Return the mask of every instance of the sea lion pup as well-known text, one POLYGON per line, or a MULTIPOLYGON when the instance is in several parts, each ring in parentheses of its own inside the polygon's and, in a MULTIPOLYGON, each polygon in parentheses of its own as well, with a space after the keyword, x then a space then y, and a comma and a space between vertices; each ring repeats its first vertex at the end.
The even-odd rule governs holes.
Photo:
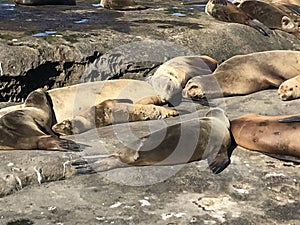
POLYGON ((299 6, 284 3, 279 1, 277 2, 269 2, 253 0, 247 0, 242 2, 238 7, 243 10, 250 17, 258 20, 268 27, 274 29, 279 29, 284 31, 295 35, 300 37, 299 33, 300 17, 300 11, 299 6), (297 7, 299 11, 297 13, 297 7))
POLYGON ((69 150, 79 151, 80 146, 73 141, 59 138, 51 131, 51 127, 53 116, 52 108, 44 90, 39 89, 30 93, 22 107, 22 108, 11 111, 0 117, 0 150, 7 150, 21 149, 26 150, 35 149, 48 150, 60 150, 64 151, 69 150))
POLYGON ((230 161, 230 153, 237 145, 232 141, 229 129, 230 123, 224 111, 217 108, 210 111, 203 117, 181 122, 156 131, 149 135, 143 137, 136 143, 131 146, 138 146, 137 149, 133 149, 125 147, 107 156, 97 160, 89 158, 85 160, 76 160, 72 163, 77 169, 77 173, 84 173, 104 171, 121 167, 136 166, 159 165, 167 165, 182 164, 203 159, 207 159, 209 166, 214 173, 219 173, 229 165, 230 161))
POLYGON ((160 119, 173 116, 177 116, 179 114, 177 110, 169 108, 153 105, 134 104, 128 103, 123 103, 119 100, 105 100, 105 101, 83 112, 71 119, 67 119, 59 123, 55 124, 52 128, 53 132, 63 135, 69 135, 78 134, 94 128, 97 128, 113 124, 129 122, 136 121, 141 121, 155 119, 160 119))
POLYGON ((218 64, 216 60, 208 56, 203 55, 201 56, 179 56, 171 59, 159 66, 153 75, 148 78, 148 82, 152 85, 156 92, 159 93, 162 98, 174 105, 180 104, 182 97, 182 90, 185 86, 188 80, 193 77, 200 75, 209 74, 213 72, 216 68, 218 64))
MULTIPOLYGON (((235 56, 225 61, 219 65, 213 74, 195 77, 189 80, 183 91, 183 96, 196 99, 207 98, 207 99, 212 98, 223 97, 237 95, 243 95, 266 89, 272 87, 278 87, 283 81, 291 79, 288 87, 294 87, 295 80, 290 78, 297 77, 300 73, 300 51, 282 50, 276 50, 272 51, 267 51, 235 56)), ((297 91, 299 89, 295 88, 291 92, 293 93, 292 97, 288 98, 283 95, 281 96, 282 100, 292 99, 300 97, 297 91)), ((280 87, 279 92, 285 89, 280 87)))
POLYGON ((101 0, 100 5, 104 8, 118 10, 137 10, 146 9, 146 7, 138 4, 133 0, 101 0))
POLYGON ((241 9, 237 7, 233 4, 230 2, 226 0, 209 0, 205 8, 205 12, 215 18, 221 21, 228 22, 238 23, 247 25, 257 30, 264 35, 268 37, 271 32, 270 29, 263 24, 259 21, 258 20, 254 20, 250 17, 241 9))
POLYGON ((299 138, 300 132, 300 127, 299 116, 294 117, 283 115, 285 116, 264 116, 253 114, 248 114, 237 118, 231 121, 231 131, 235 140, 238 145, 250 150, 253 150, 269 154, 274 157, 286 160, 300 162, 300 142, 299 138))
POLYGON ((14 0, 13 2, 18 5, 27 5, 31 6, 40 5, 76 5, 76 0, 14 0))

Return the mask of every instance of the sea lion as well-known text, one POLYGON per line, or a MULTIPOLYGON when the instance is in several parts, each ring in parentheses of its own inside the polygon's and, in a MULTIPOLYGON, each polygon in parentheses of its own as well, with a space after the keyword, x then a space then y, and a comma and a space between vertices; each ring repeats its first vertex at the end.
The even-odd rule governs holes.
POLYGON ((30 149, 53 150, 60 150, 64 151, 69 150, 79 150, 81 146, 72 141, 59 138, 52 132, 51 127, 53 119, 53 115, 51 103, 50 103, 44 90, 38 88, 38 90, 31 92, 25 101, 21 108, 8 112, 0 117, 0 149, 5 150, 22 149, 26 150, 30 149))
POLYGON ((27 5, 31 6, 40 5, 76 5, 76 0, 14 0, 13 2, 18 5, 27 5))
POLYGON ((253 150, 269 154, 282 159, 300 162, 300 143, 298 143, 300 132, 300 123, 299 116, 289 116, 285 115, 281 116, 263 116, 255 114, 248 114, 237 118, 231 121, 231 131, 235 140, 238 145, 250 150, 253 150))
MULTIPOLYGON (((300 74, 300 51, 282 50, 276 50, 272 51, 267 51, 235 56, 225 61, 219 65, 212 75, 199 76, 191 78, 186 85, 183 91, 183 96, 196 99, 207 98, 213 98, 248 94, 272 87, 279 87, 285 80, 291 79, 290 83, 288 87, 292 86, 296 79, 292 79, 300 74)), ((287 94, 280 96, 282 100, 294 99, 300 97, 297 91, 296 93, 297 88, 294 88, 292 92, 292 97, 286 98, 287 94)), ((280 93, 285 89, 280 87, 279 91, 280 93)))
POLYGON ((253 0, 247 0, 242 2, 238 7, 243 10, 250 17, 258 20, 268 27, 274 29, 279 29, 293 34, 300 37, 299 31, 300 19, 300 10, 299 6, 294 5, 285 3, 281 1, 273 2, 275 1, 269 2, 253 0), (297 11, 298 8, 298 13, 297 11))
POLYGON ((209 0, 205 8, 205 12, 215 18, 221 21, 228 22, 238 23, 247 25, 257 30, 267 37, 270 33, 270 29, 263 24, 261 22, 250 17, 241 9, 236 6, 230 2, 226 0, 209 0))
POLYGON ((100 5, 104 8, 118 10, 137 10, 146 9, 146 7, 138 4, 133 0, 101 0, 100 5))
MULTIPOLYGON (((61 88, 53 89, 43 93, 42 90, 33 91, 23 105, 16 105, 0 109, 0 118, 3 124, 0 128, 1 132, 6 133, 5 129, 14 130, 19 130, 19 123, 27 128, 35 131, 37 138, 43 134, 49 134, 55 137, 56 134, 50 128, 57 123, 88 115, 96 112, 91 110, 99 109, 99 114, 102 111, 96 106, 102 102, 109 99, 127 99, 133 103, 133 105, 122 105, 116 106, 116 109, 123 109, 123 113, 131 115, 130 121, 135 120, 160 118, 178 115, 177 110, 157 107, 153 104, 163 104, 167 102, 160 98, 150 84, 144 81, 120 79, 121 80, 101 81, 79 84, 61 88), (36 107, 33 105, 28 105, 32 98, 31 96, 36 96, 36 92, 48 97, 43 110, 41 110, 37 100, 36 107), (20 119, 15 120, 11 119, 14 115, 20 119), (89 114, 81 114, 87 110, 89 114), (149 106, 140 105, 142 104, 149 104, 149 106), (51 105, 51 114, 50 112, 49 105, 51 105), (43 114, 45 118, 40 119, 43 114), (41 120, 43 122, 35 122, 41 120), (36 111, 41 112, 36 114, 36 111), (136 106, 134 104, 140 104, 136 106)), ((4 146, 13 146, 25 149, 29 148, 22 141, 19 144, 13 143, 12 139, 7 138, 3 133, 0 139, 4 146)), ((35 135, 28 136, 24 130, 17 136, 19 140, 30 138, 35 135)), ((118 120, 116 118, 112 121, 108 114, 107 121, 103 121, 104 124, 118 120)), ((94 121, 96 117, 84 118, 89 122, 94 121)), ((35 148, 34 142, 30 147, 35 148)), ((97 116, 96 118, 101 118, 101 114, 97 116)), ((109 106, 103 108, 108 110, 109 106)), ((56 127, 58 132, 60 130, 56 127)), ((88 126, 94 126, 90 124, 88 126)), ((41 101, 42 107, 43 102, 41 101)))
POLYGON ((203 55, 199 56, 179 56, 171 59, 160 65, 153 75, 149 77, 147 81, 151 84, 155 91, 160 94, 161 97, 174 105, 180 104, 182 98, 181 93, 187 82, 191 78, 195 76, 201 75, 208 74, 212 73, 216 68, 218 64, 216 60, 208 56, 203 55))
POLYGON ((113 124, 136 121, 141 121, 155 119, 162 119, 167 117, 176 116, 179 114, 177 110, 173 109, 149 104, 147 105, 139 104, 123 103, 118 100, 105 100, 105 101, 83 112, 71 119, 67 119, 59 123, 55 124, 52 128, 53 132, 63 135, 72 135, 81 133, 91 129, 109 125, 113 124))
POLYGON ((169 126, 144 137, 132 146, 138 146, 137 149, 133 149, 125 147, 105 157, 96 160, 92 159, 80 160, 76 160, 72 163, 77 169, 77 173, 95 172, 104 171, 120 167, 135 166, 160 165, 169 165, 186 163, 203 159, 207 159, 209 166, 214 173, 219 173, 229 165, 230 161, 230 153, 232 149, 236 147, 235 143, 231 141, 231 135, 229 129, 230 123, 224 111, 220 109, 216 108, 210 111, 203 117, 180 122, 174 125, 169 126))

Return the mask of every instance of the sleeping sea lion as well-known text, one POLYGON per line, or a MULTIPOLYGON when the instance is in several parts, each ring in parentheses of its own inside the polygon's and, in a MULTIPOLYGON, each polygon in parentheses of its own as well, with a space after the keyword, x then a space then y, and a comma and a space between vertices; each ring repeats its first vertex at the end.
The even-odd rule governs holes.
POLYGON ((231 131, 235 140, 238 145, 250 150, 253 150, 269 154, 275 157, 286 160, 300 162, 300 141, 299 137, 300 133, 300 121, 299 116, 263 116, 255 114, 248 114, 237 118, 231 121, 231 131))
POLYGON ((95 172, 104 171, 121 167, 136 166, 159 165, 169 165, 186 163, 203 159, 207 159, 209 165, 214 173, 219 173, 229 165, 230 161, 230 152, 236 147, 235 143, 231 141, 231 135, 229 129, 230 123, 224 111, 217 108, 211 110, 203 117, 185 121, 164 128, 142 138, 132 146, 138 146, 137 149, 133 149, 125 147, 111 154, 96 161, 92 159, 80 160, 76 160, 72 163, 77 169, 77 173, 95 172))
POLYGON ((53 150, 60 150, 64 151, 69 150, 79 150, 80 146, 73 141, 59 138, 51 131, 51 125, 53 122, 53 113, 51 103, 48 98, 45 91, 39 88, 38 90, 31 92, 23 104, 22 108, 10 111, 0 117, 0 150, 11 150, 15 149, 26 150, 30 149, 53 150))
POLYGON ((226 0, 209 0, 205 8, 205 12, 215 18, 221 21, 228 22, 238 23, 247 25, 257 30, 263 34, 269 37, 270 31, 264 24, 257 20, 254 20, 249 16, 241 9, 236 6, 230 2, 226 0))
POLYGON ((180 104, 182 97, 182 90, 185 86, 188 80, 195 76, 203 75, 212 73, 216 68, 218 64, 216 60, 208 56, 202 55, 200 56, 179 56, 171 59, 160 65, 153 75, 148 78, 148 81, 152 86, 157 93, 159 93, 162 98, 174 105, 180 104))
POLYGON ((183 90, 183 96, 196 99, 207 98, 213 98, 247 94, 273 87, 278 87, 281 85, 287 85, 278 89, 280 94, 287 88, 289 89, 295 86, 295 88, 291 90, 291 93, 287 93, 280 95, 281 99, 284 100, 292 99, 300 97, 300 92, 298 92, 298 86, 296 86, 298 79, 290 79, 300 75, 300 51, 282 50, 275 50, 273 51, 267 51, 235 56, 221 63, 214 72, 210 75, 197 76, 190 79, 183 90), (292 95, 292 97, 287 97, 288 95, 292 95), (283 83, 285 81, 288 83, 283 83))

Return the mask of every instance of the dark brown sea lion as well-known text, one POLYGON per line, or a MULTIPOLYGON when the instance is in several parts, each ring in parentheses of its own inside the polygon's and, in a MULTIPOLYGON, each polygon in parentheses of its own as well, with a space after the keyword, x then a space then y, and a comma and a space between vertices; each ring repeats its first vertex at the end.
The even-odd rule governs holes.
POLYGON ((73 141, 59 138, 52 132, 51 125, 53 122, 53 113, 51 104, 44 90, 40 89, 34 91, 27 97, 25 102, 21 108, 9 112, 0 117, 0 150, 11 150, 15 149, 26 150, 32 149, 51 150, 79 150, 80 146, 73 141))
POLYGON ((189 80, 183 91, 183 96, 186 97, 195 98, 193 99, 224 97, 228 96, 249 94, 258 91, 273 87, 279 87, 278 91, 282 100, 288 100, 300 97, 299 83, 299 78, 295 78, 300 74, 300 51, 282 50, 275 50, 273 51, 269 51, 253 53, 245 55, 237 55, 225 61, 219 65, 213 74, 194 77, 189 80), (284 90, 289 90, 288 92, 284 90))
POLYGON ((270 30, 265 25, 258 21, 250 17, 241 9, 236 6, 230 2, 226 0, 209 0, 207 4, 206 3, 205 11, 206 13, 221 21, 228 22, 238 23, 247 25, 254 28, 263 34, 267 36, 270 34, 270 30))
POLYGON ((230 125, 228 118, 223 110, 217 108, 208 112, 205 117, 197 118, 172 125, 157 131, 148 136, 143 137, 136 143, 132 146, 140 146, 136 149, 125 147, 109 155, 98 160, 77 160, 72 163, 77 167, 79 173, 104 171, 120 167, 135 166, 160 165, 169 165, 186 163, 203 159, 207 159, 210 167, 214 173, 219 173, 229 165, 230 161, 230 151, 237 146, 232 141, 229 129, 230 125))
POLYGON ((238 7, 243 10, 247 15, 258 20, 268 27, 274 29, 279 29, 293 34, 300 37, 300 33, 299 29, 300 23, 300 6, 298 6, 291 4, 284 3, 284 1, 274 1, 270 2, 253 0, 247 0, 242 2, 238 7))
POLYGON ((231 121, 231 131, 235 140, 238 145, 250 150, 253 150, 269 154, 276 157, 286 160, 300 162, 300 141, 299 137, 300 133, 300 121, 299 116, 263 116, 255 114, 248 114, 237 118, 231 121))
POLYGON ((14 3, 18 5, 27 5, 31 6, 40 5, 76 5, 76 0, 14 0, 14 3))
POLYGON ((146 7, 138 4, 133 0, 101 0, 101 1, 100 5, 104 8, 118 10, 135 10, 146 9, 146 7))

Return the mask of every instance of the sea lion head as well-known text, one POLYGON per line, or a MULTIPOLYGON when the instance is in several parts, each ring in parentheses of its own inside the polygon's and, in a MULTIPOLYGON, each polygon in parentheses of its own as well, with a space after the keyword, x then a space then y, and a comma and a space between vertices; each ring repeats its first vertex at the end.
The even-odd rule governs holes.
POLYGON ((57 133, 61 135, 74 135, 76 133, 75 130, 76 129, 73 125, 72 121, 67 119, 63 121, 52 126, 52 130, 56 133, 57 133))
POLYGON ((162 74, 164 75, 158 76, 153 76, 148 79, 148 81, 154 89, 159 97, 164 101, 166 101, 174 105, 176 105, 181 102, 181 93, 182 89, 181 86, 175 77, 162 74))
POLYGON ((194 81, 193 78, 189 80, 186 85, 182 92, 182 96, 185 98, 189 98, 200 99, 205 97, 205 93, 203 91, 202 87, 200 83, 194 81))
POLYGON ((278 91, 278 95, 280 96, 281 100, 285 100, 283 101, 295 99, 300 97, 300 85, 299 85, 295 82, 296 76, 293 80, 293 78, 284 82, 279 86, 278 91))

